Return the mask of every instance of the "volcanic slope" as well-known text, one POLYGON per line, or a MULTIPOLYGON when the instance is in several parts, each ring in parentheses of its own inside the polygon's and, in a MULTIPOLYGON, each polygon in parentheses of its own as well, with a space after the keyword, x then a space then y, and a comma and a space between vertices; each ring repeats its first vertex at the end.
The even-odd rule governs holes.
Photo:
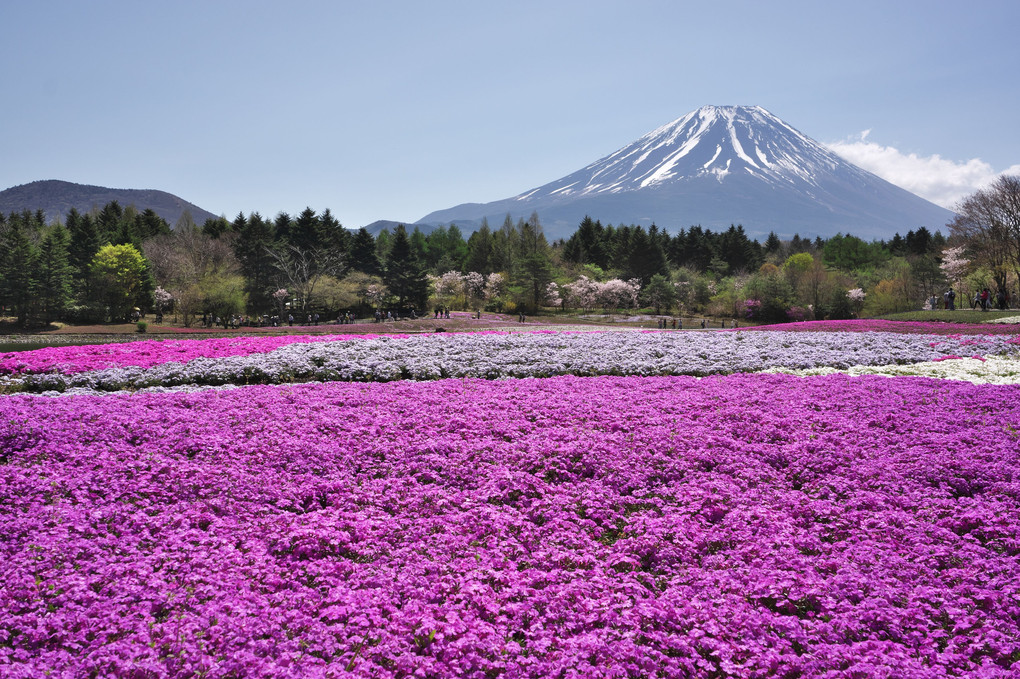
POLYGON ((496 228, 509 212, 515 221, 537 212, 549 238, 568 237, 586 215, 607 224, 657 225, 673 232, 696 224, 717 230, 741 223, 752 237, 763 237, 773 230, 781 236, 828 237, 842 231, 867 239, 885 239, 924 226, 935 232, 951 220, 953 213, 857 167, 759 106, 705 106, 657 129, 613 153, 565 177, 507 199, 484 204, 466 204, 434 212, 419 220, 420 224, 458 223, 470 230, 484 217, 496 228))

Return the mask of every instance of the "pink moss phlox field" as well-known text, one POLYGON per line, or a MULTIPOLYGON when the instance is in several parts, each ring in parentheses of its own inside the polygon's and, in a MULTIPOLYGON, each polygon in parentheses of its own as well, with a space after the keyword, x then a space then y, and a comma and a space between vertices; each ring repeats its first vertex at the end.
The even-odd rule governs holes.
POLYGON ((1017 328, 1006 325, 907 321, 896 321, 880 319, 850 319, 835 321, 807 321, 758 326, 748 326, 739 330, 766 331, 820 332, 867 332, 871 331, 916 334, 949 335, 1018 335, 1017 328))
POLYGON ((145 340, 127 343, 53 347, 24 351, 0 353, 0 374, 33 374, 55 371, 67 374, 117 367, 133 366, 146 368, 166 363, 186 363, 197 358, 217 358, 265 353, 289 344, 322 342, 377 337, 373 335, 300 335, 254 336, 177 340, 145 340))
POLYGON ((224 391, 49 398, 14 395, 0 400, 0 677, 134 677, 1016 677, 1020 663, 1020 389, 915 378, 759 375, 719 377, 609 377, 255 386, 224 391))

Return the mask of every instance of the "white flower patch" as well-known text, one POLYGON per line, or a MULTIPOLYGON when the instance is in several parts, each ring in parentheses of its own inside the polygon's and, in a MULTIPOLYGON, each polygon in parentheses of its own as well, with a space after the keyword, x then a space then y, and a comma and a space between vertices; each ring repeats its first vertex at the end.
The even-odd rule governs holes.
POLYGON ((892 377, 907 376, 916 376, 970 382, 976 384, 994 384, 999 385, 1020 384, 1020 358, 1013 356, 993 356, 977 358, 973 357, 924 362, 906 365, 853 366, 843 369, 824 367, 800 369, 776 368, 760 371, 766 373, 781 373, 801 376, 824 375, 840 373, 852 376, 873 375, 892 377))

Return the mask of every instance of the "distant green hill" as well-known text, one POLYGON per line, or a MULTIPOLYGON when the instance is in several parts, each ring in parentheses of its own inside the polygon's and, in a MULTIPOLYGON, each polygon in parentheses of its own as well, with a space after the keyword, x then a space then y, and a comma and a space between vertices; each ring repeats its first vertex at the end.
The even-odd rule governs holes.
POLYGON ((7 214, 14 212, 43 210, 48 223, 58 218, 64 220, 72 207, 84 214, 94 209, 99 210, 109 202, 116 201, 124 208, 132 206, 140 211, 151 209, 172 226, 176 225, 183 214, 187 211, 195 223, 201 226, 206 219, 219 217, 214 214, 167 192, 155 190, 119 189, 77 184, 58 180, 42 180, 10 188, 0 192, 0 213, 7 214))

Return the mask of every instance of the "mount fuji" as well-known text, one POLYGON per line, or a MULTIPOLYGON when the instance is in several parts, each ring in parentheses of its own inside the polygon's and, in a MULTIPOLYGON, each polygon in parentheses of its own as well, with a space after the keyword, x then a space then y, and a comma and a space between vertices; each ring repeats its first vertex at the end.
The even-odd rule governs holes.
POLYGON ((697 224, 717 230, 741 223, 751 237, 763 237, 773 230, 781 237, 828 237, 842 231, 866 239, 885 239, 924 226, 935 232, 953 218, 953 213, 852 164, 759 106, 705 106, 657 129, 613 153, 565 177, 507 199, 484 204, 464 204, 429 214, 417 222, 422 225, 456 223, 472 230, 485 217, 495 229, 509 213, 515 221, 537 212, 548 238, 568 237, 586 215, 607 224, 657 225, 672 232, 697 224))

